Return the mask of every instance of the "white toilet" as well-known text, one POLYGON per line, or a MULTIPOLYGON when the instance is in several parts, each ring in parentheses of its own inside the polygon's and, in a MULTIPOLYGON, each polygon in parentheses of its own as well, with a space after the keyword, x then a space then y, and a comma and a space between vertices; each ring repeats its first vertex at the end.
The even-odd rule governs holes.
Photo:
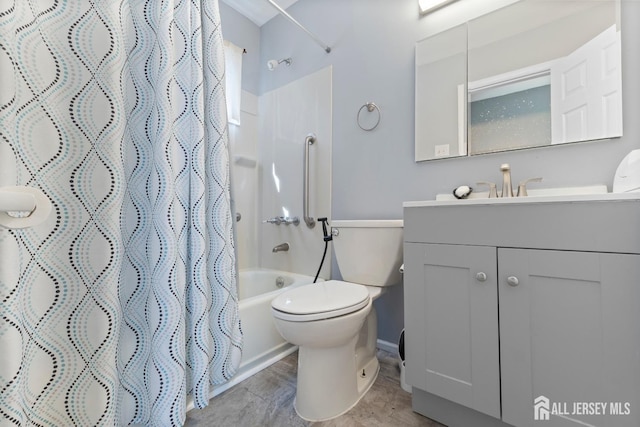
POLYGON ((323 421, 339 416, 352 408, 369 389, 377 377, 379 366, 376 356, 377 328, 377 317, 372 303, 383 291, 384 287, 400 283, 401 277, 399 270, 402 263, 403 220, 363 220, 359 221, 332 221, 334 233, 333 245, 341 275, 345 281, 332 280, 303 286, 284 292, 272 301, 272 312, 276 328, 285 340, 299 346, 297 389, 295 408, 299 416, 308 421, 323 421))

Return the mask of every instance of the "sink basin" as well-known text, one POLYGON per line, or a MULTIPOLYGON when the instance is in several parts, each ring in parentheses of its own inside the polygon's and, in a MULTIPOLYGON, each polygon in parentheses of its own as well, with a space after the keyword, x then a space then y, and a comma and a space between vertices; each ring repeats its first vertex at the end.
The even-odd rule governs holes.
POLYGON ((435 200, 417 201, 412 201, 403 203, 403 207, 412 207, 470 205, 515 204, 562 202, 607 201, 634 199, 640 200, 640 192, 630 193, 607 193, 606 185, 596 185, 594 186, 575 187, 540 189, 528 189, 529 196, 525 197, 501 198, 488 198, 488 192, 472 193, 469 198, 461 200, 457 199, 451 194, 438 194, 435 200))

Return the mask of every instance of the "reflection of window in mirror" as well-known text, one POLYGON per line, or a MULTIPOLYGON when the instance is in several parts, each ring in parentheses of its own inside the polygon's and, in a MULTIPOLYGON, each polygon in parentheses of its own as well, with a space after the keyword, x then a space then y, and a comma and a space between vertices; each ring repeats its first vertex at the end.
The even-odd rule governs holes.
POLYGON ((551 144, 551 96, 550 73, 551 63, 547 62, 487 78, 479 81, 469 82, 469 140, 474 142, 469 145, 469 155, 481 154, 502 151, 507 147, 514 149, 537 147, 551 144))
POLYGON ((488 153, 504 150, 505 145, 513 149, 527 148, 551 144, 551 109, 549 75, 542 78, 538 77, 512 84, 509 88, 492 88, 469 92, 469 122, 468 129, 469 139, 474 142, 469 148, 469 155, 488 153), (507 89, 502 91, 498 89, 507 89))

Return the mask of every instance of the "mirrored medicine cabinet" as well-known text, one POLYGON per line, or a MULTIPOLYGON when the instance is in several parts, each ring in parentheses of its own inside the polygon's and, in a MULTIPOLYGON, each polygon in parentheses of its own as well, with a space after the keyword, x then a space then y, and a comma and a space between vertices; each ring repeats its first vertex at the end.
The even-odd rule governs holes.
POLYGON ((416 45, 415 160, 419 161, 481 154, 527 148, 618 137, 622 136, 621 58, 620 33, 620 0, 565 0, 559 1, 521 0, 420 41, 416 45))

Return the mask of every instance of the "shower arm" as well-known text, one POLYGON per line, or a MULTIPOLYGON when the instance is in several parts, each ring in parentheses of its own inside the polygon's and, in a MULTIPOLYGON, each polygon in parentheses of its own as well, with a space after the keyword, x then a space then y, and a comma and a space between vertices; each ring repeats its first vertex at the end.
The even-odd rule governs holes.
POLYGON ((324 49, 326 53, 331 53, 331 48, 323 42, 314 34, 308 30, 273 0, 266 0, 274 7, 285 17, 304 31, 320 46, 324 49))
POLYGON ((315 134, 311 133, 306 136, 304 144, 305 145, 303 169, 303 219, 308 228, 314 228, 315 224, 315 219, 309 216, 309 181, 310 183, 309 172, 310 169, 309 164, 309 148, 316 140, 315 134))

